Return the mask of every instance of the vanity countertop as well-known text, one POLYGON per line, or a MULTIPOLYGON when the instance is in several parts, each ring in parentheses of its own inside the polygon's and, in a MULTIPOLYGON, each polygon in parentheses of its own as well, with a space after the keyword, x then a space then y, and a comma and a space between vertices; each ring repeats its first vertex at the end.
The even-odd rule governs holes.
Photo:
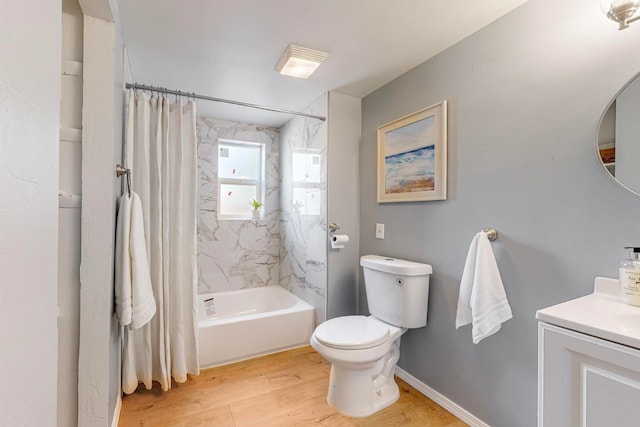
POLYGON ((536 311, 536 316, 538 320, 628 346, 640 349, 640 307, 633 306, 623 303, 619 296, 620 282, 616 279, 596 277, 593 293, 585 296, 536 311))

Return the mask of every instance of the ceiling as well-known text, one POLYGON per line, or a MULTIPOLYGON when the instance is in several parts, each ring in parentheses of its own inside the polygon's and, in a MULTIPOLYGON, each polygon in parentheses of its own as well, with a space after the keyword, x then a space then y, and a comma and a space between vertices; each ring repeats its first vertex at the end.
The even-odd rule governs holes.
MULTIPOLYGON (((118 0, 119 13, 128 54, 133 82, 249 103, 299 111, 325 92, 332 90, 360 98, 456 43, 525 2, 525 0, 201 0, 118 0), (306 80, 279 75, 274 68, 281 54, 290 43, 328 52, 328 57, 315 74, 306 80)), ((292 116, 208 101, 198 101, 198 114, 224 119, 277 127, 289 120, 292 116)))

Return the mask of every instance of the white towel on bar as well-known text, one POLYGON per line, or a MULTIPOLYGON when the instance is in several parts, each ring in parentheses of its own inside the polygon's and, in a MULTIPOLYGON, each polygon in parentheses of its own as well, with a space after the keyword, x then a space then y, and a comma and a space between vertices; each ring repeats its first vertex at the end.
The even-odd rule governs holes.
POLYGON ((120 201, 117 222, 116 245, 116 276, 115 280, 116 314, 121 324, 135 330, 150 321, 156 311, 156 304, 152 288, 149 264, 146 247, 143 220, 142 207, 139 197, 136 193, 131 192, 131 196, 123 195, 120 201))
POLYGON ((479 232, 473 239, 470 246, 465 264, 460 286, 456 320, 456 328, 472 323, 472 335, 473 343, 477 344, 483 339, 495 333, 501 328, 501 324, 508 320, 513 316, 505 293, 503 284, 490 242, 485 232, 479 232))

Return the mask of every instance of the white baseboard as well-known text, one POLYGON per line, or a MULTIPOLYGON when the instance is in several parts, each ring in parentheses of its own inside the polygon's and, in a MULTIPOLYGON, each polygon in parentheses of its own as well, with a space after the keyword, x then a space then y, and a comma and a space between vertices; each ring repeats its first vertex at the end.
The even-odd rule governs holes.
POLYGON ((121 411, 122 405, 122 393, 119 393, 118 396, 114 410, 111 427, 118 427, 119 419, 121 411))
POLYGON ((490 426, 451 400, 425 384, 407 372, 397 366, 396 368, 395 374, 400 378, 424 395, 432 400, 472 427, 490 427, 490 426))

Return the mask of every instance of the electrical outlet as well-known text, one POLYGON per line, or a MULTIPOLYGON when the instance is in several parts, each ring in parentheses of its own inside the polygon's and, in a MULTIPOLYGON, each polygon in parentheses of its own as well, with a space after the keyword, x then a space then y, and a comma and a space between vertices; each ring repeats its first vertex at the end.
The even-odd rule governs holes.
POLYGON ((376 236, 374 236, 378 239, 384 239, 384 224, 377 223, 376 226, 376 236))

